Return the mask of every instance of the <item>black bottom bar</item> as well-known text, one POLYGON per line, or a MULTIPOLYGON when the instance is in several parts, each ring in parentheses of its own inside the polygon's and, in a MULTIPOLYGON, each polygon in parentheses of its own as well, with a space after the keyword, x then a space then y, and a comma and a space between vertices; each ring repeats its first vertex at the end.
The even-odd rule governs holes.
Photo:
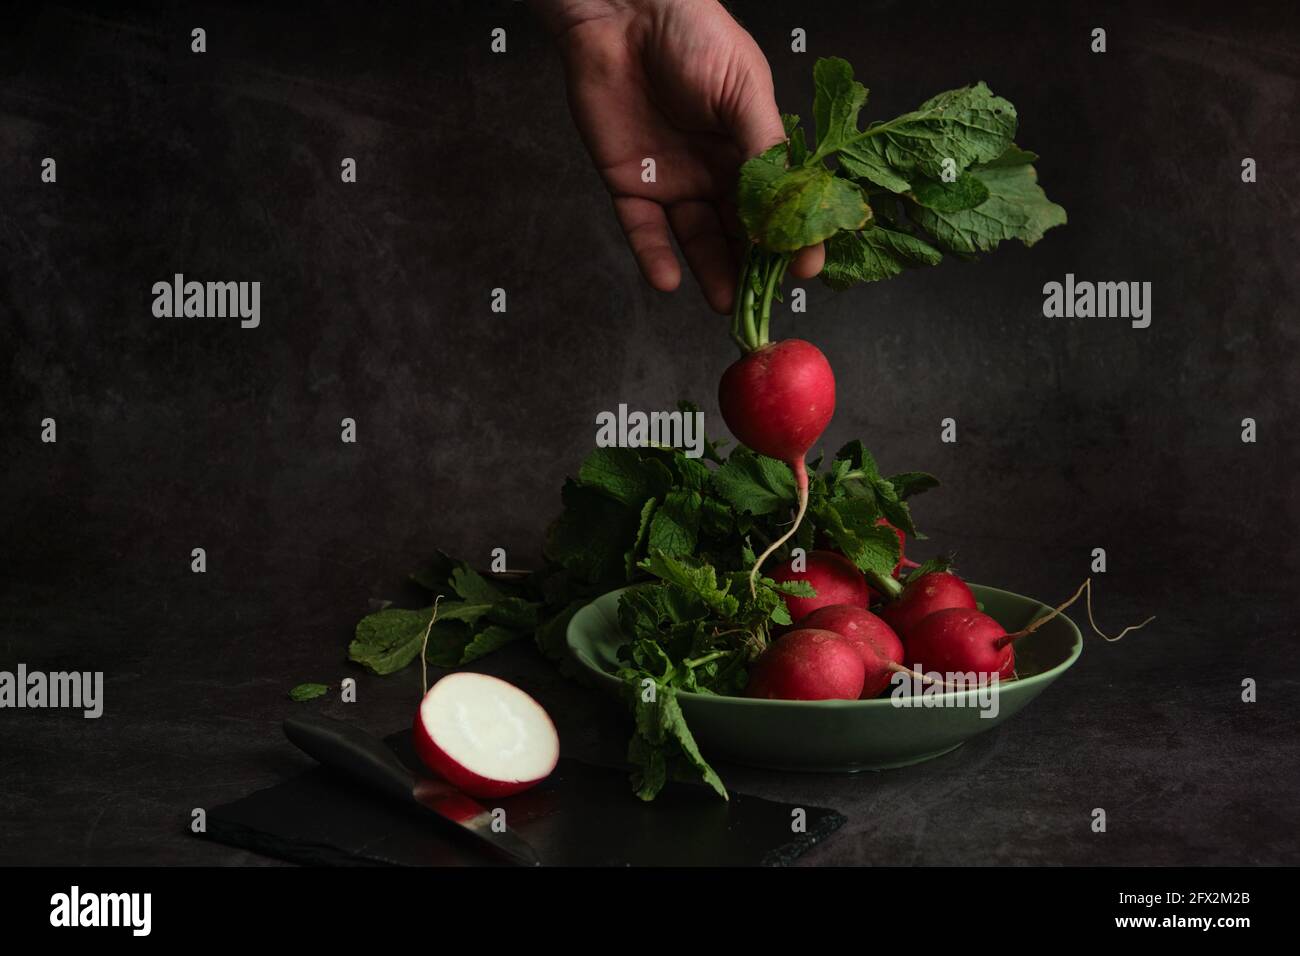
POLYGON ((922 868, 741 870, 705 869, 323 869, 277 867, 264 869, 91 869, 49 868, 0 870, 0 904, 6 942, 46 934, 129 939, 143 923, 143 896, 102 898, 101 894, 148 894, 148 936, 154 939, 241 943, 250 941, 336 947, 342 941, 396 946, 427 932, 430 945, 469 935, 499 944, 515 938, 535 944, 561 935, 601 933, 604 940, 742 938, 778 920, 789 929, 868 940, 888 934, 901 940, 952 939, 1027 931, 1060 933, 1069 938, 1185 939, 1197 935, 1229 943, 1242 931, 1285 928, 1295 912, 1288 904, 1297 873, 1292 869, 1196 869, 922 868), (71 924, 74 885, 78 903, 75 922, 90 921, 98 911, 118 918, 118 927, 53 926, 52 918, 71 924))

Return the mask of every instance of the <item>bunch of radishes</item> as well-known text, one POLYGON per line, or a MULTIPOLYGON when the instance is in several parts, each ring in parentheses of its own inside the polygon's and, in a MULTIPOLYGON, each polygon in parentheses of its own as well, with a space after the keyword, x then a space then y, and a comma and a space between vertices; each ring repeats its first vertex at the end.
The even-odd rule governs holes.
MULTIPOLYGON (((1012 679, 1015 669, 1014 641, 1031 630, 1008 634, 993 618, 980 611, 971 589, 952 571, 935 571, 912 576, 904 586, 896 579, 904 560, 894 570, 894 577, 871 582, 846 556, 833 551, 812 551, 797 570, 791 561, 771 575, 777 582, 806 581, 816 597, 784 596, 795 627, 780 637, 754 664, 747 689, 748 696, 797 700, 873 697, 884 691, 894 673, 905 669, 924 679, 926 674, 975 674, 975 680, 1012 679), (882 601, 875 614, 869 609, 874 598, 882 601)), ((823 353, 807 341, 792 339, 764 345, 749 351, 723 373, 719 393, 720 408, 731 432, 752 450, 788 463, 795 476, 799 507, 790 529, 756 560, 750 580, 755 583, 765 560, 795 534, 807 511, 808 483, 805 456, 829 423, 835 408, 835 378, 823 353)), ((902 546, 904 534, 895 528, 902 546)))
POLYGON ((923 573, 908 582, 898 596, 877 607, 878 614, 869 609, 870 593, 864 576, 846 557, 832 551, 814 551, 807 556, 804 571, 794 571, 788 563, 773 575, 777 581, 806 580, 818 594, 813 598, 786 598, 795 626, 776 640, 753 665, 746 693, 754 697, 799 700, 872 698, 884 692, 896 672, 907 671, 928 681, 931 674, 975 674, 978 681, 995 674, 1001 681, 1014 676, 1014 635, 1008 635, 995 620, 978 610, 972 591, 957 575, 949 571, 923 573))

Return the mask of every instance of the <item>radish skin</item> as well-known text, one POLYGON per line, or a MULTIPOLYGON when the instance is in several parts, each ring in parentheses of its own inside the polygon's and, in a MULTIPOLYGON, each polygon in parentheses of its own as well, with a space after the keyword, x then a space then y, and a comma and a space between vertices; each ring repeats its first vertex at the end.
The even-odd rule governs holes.
POLYGON ((784 562, 770 575, 776 582, 805 581, 814 589, 815 597, 782 596, 796 626, 802 626, 802 619, 821 608, 831 605, 853 605, 866 609, 868 602, 868 589, 863 573, 847 558, 833 551, 817 550, 807 554, 804 571, 794 571, 790 561, 784 562))
POLYGON ((948 608, 934 612, 913 628, 906 638, 905 645, 909 665, 912 669, 924 673, 937 671, 941 674, 974 673, 986 681, 993 674, 1004 680, 1014 676, 1015 655, 1006 631, 995 619, 973 608, 948 608))
POLYGON ((950 608, 976 609, 977 603, 973 593, 963 580, 951 572, 932 572, 908 582, 897 599, 883 607, 879 614, 906 643, 912 630, 930 615, 938 611, 950 608))
POLYGON ((789 339, 763 346, 741 357, 724 372, 719 387, 719 402, 724 419, 735 437, 755 452, 789 463, 801 459, 820 437, 833 415, 835 407, 835 383, 831 368, 823 353, 812 344, 798 339, 789 339))
POLYGON ((812 628, 828 630, 838 634, 857 649, 864 662, 864 684, 860 695, 863 699, 875 697, 887 687, 904 659, 904 645, 890 626, 876 615, 861 607, 848 604, 836 604, 822 607, 797 622, 800 628, 812 628))
POLYGON ((792 700, 858 699, 863 690, 865 671, 862 657, 854 646, 832 631, 802 628, 785 634, 766 650, 751 670, 746 696, 758 698, 792 700))

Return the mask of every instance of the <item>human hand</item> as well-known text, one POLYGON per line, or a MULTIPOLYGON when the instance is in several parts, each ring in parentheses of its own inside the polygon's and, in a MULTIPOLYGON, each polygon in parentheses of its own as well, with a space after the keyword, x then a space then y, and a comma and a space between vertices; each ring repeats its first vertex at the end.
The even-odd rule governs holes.
MULTIPOLYGON (((681 270, 670 241, 670 230, 711 307, 723 314, 731 312, 740 258, 736 249, 744 237, 733 206, 739 164, 785 138, 768 64, 753 38, 714 0, 531 0, 558 39, 565 61, 570 108, 580 133, 613 198, 614 210, 646 280, 659 291, 672 291, 680 284, 681 270), (642 181, 644 159, 655 161, 655 182, 642 181)), ((805 279, 819 273, 825 258, 821 245, 803 250, 790 265, 790 274, 805 279)))

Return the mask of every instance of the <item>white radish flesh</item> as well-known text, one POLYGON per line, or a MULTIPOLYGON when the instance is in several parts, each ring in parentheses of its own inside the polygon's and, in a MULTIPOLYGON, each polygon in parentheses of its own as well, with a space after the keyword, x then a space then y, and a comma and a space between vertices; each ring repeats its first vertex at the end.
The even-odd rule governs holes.
POLYGON ((416 716, 414 730, 415 749, 427 767, 470 796, 491 797, 520 792, 547 777, 555 767, 559 754, 558 736, 548 714, 532 697, 508 682, 483 674, 463 672, 442 677, 424 696, 416 716))

